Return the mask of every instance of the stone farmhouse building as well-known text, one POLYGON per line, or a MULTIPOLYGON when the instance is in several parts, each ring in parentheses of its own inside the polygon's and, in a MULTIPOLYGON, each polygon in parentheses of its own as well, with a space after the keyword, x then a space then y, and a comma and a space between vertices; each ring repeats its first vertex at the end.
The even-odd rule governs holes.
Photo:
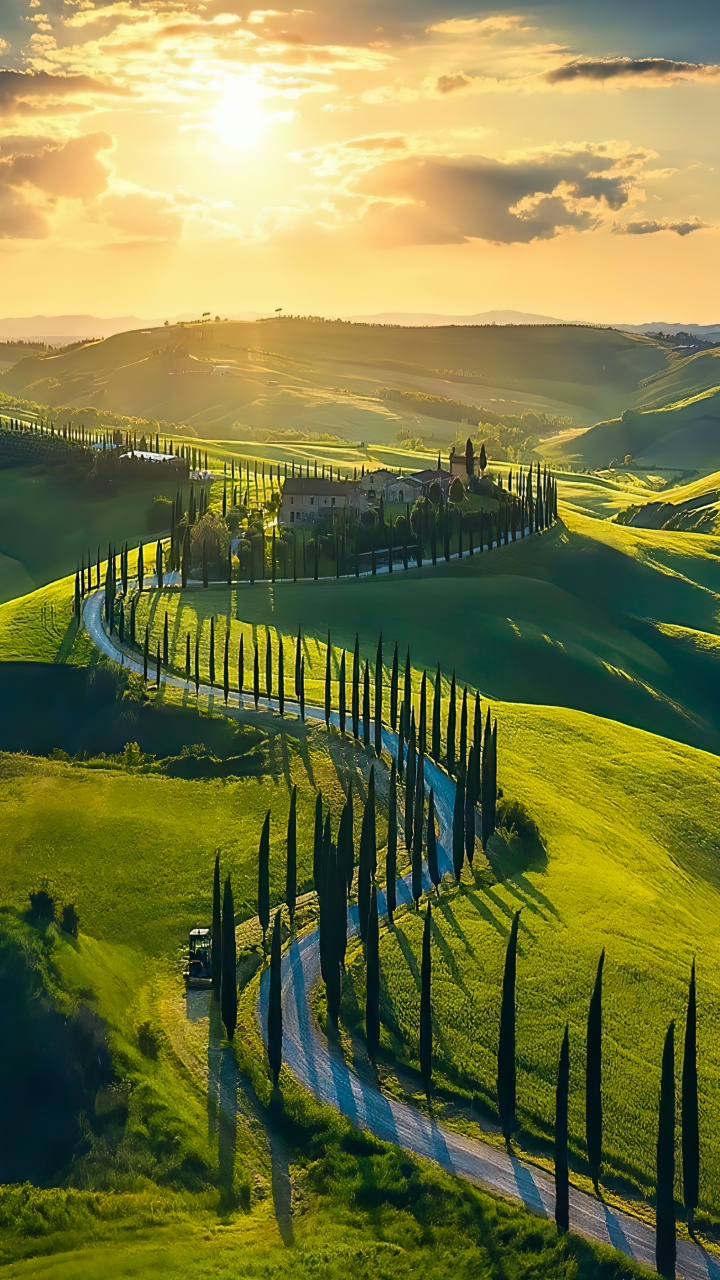
POLYGON ((285 526, 313 523, 320 519, 336 519, 342 514, 361 515, 369 509, 368 501, 358 482, 302 476, 286 478, 283 488, 281 505, 278 514, 278 524, 285 526))

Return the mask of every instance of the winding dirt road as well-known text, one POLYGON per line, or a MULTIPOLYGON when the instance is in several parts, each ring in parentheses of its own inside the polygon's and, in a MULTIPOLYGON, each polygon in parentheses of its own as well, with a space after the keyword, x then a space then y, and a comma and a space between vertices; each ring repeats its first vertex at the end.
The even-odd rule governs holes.
MULTIPOLYGON (((554 1212, 554 1185, 551 1175, 487 1142, 460 1135, 409 1105, 384 1096, 369 1073, 360 1075, 348 1065, 320 1029, 312 1014, 312 995, 320 980, 319 936, 316 930, 293 941, 282 960, 283 1063, 318 1100, 340 1111, 355 1125, 437 1164, 449 1172, 496 1193, 521 1201, 528 1209, 546 1218, 554 1212)), ((572 1231, 613 1247, 652 1268, 655 1262, 655 1232, 650 1226, 628 1214, 614 1210, 592 1195, 570 1188, 570 1218, 572 1231)), ((445 772, 426 757, 425 785, 434 789, 439 828, 438 851, 441 872, 451 871, 450 840, 455 785, 445 772)), ((84 623, 91 639, 102 653, 133 671, 142 673, 142 662, 106 633, 102 618, 103 591, 97 591, 84 604, 84 623)), ((677 1272, 687 1280, 720 1280, 720 1263, 695 1242, 678 1240, 677 1272)), ((265 1036, 269 971, 262 974, 258 1012, 265 1036)), ((162 672, 163 683, 194 692, 193 682, 162 672)), ((407 877, 397 882, 398 906, 412 901, 407 877)), ((234 695, 232 704, 247 712, 255 709, 252 697, 234 695)), ((323 708, 306 705, 306 718, 324 723, 323 708)), ((383 728, 383 743, 392 754, 397 750, 397 737, 383 728)), ((358 932, 357 907, 349 911, 349 936, 358 932)), ((275 699, 260 698, 262 709, 278 710, 275 699)), ((202 694, 218 694, 218 690, 201 684, 202 694)), ((377 903, 382 914, 386 908, 383 893, 377 903)))

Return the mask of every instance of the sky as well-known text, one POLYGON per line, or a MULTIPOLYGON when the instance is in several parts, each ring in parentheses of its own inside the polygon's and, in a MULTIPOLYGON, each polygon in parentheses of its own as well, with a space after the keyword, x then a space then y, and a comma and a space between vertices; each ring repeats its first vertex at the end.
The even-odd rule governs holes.
POLYGON ((339 315, 408 311, 461 315, 502 308, 598 322, 720 321, 713 287, 720 265, 720 174, 716 133, 720 88, 720 29, 714 0, 695 0, 690 8, 663 0, 538 0, 531 4, 458 0, 316 0, 312 8, 255 9, 239 0, 2 0, 0 7, 0 313, 7 315, 80 312, 158 318, 193 311, 232 316, 252 311, 339 315))

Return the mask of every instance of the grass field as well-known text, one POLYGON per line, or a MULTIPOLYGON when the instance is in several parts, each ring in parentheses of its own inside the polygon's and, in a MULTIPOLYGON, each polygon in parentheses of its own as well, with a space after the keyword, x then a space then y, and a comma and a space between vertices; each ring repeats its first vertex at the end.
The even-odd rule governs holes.
POLYGON ((42 467, 0 469, 0 603, 52 582, 74 571, 77 563, 90 551, 92 557, 112 541, 118 545, 127 540, 132 544, 157 537, 157 531, 148 531, 147 516, 155 494, 174 497, 175 487, 158 475, 157 482, 116 495, 94 494, 68 486, 42 467))
MULTIPOLYGON (((185 633, 195 631, 197 614, 203 621, 203 645, 207 644, 210 616, 240 618, 263 635, 266 625, 286 636, 286 667, 291 673, 298 625, 308 641, 324 642, 329 627, 334 644, 350 650, 359 631, 364 656, 373 659, 379 632, 384 632, 386 656, 397 639, 402 657, 409 645, 414 667, 434 671, 439 660, 448 678, 452 672, 491 699, 575 707, 714 750, 720 745, 720 668, 701 637, 715 632, 720 588, 720 540, 710 536, 629 529, 582 513, 582 503, 615 503, 619 489, 611 484, 591 485, 581 476, 577 486, 561 486, 563 523, 540 536, 469 560, 356 581, 244 586, 232 591, 216 588, 168 594, 161 604, 152 595, 143 600, 138 619, 153 615, 152 644, 160 638, 165 608, 169 610, 177 664, 184 670, 185 633)), ((324 679, 324 656, 319 652, 319 672, 313 667, 312 679, 324 679)), ((239 623, 233 623, 233 647, 239 637, 239 623)))
MULTIPOLYGON (((559 710, 503 707, 499 712, 500 785, 507 796, 521 799, 539 826, 546 852, 523 865, 498 844, 490 855, 494 881, 466 879, 461 888, 442 893, 433 918, 433 998, 437 1078, 467 1107, 475 1095, 495 1115, 495 1069, 502 967, 511 917, 521 907, 518 971, 518 1098, 524 1140, 551 1139, 558 1051, 565 1021, 569 1021, 571 1040, 571 1137, 575 1159, 581 1168, 584 1151, 584 1040, 588 1003, 600 950, 605 946, 605 1147, 611 1182, 621 1177, 647 1194, 653 1188, 659 1067, 664 1034, 671 1017, 678 1022, 678 1046, 682 1044, 687 980, 693 954, 697 957, 699 992, 699 1047, 702 1151, 701 1201, 715 1221, 720 1215, 720 1156, 715 1138, 720 1117, 720 1014, 720 942, 715 924, 720 904, 719 842, 720 761, 714 757, 593 718, 559 710)), ((381 936, 381 963, 385 1046, 403 1061, 417 1063, 419 1029, 419 960, 423 918, 409 912, 381 936)), ((364 1008, 362 963, 356 950, 353 965, 359 1008, 364 1008)))

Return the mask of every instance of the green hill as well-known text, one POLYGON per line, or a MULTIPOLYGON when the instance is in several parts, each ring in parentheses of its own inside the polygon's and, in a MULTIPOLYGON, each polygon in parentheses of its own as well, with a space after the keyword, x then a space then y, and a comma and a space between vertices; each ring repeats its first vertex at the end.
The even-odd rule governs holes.
POLYGON ((456 428, 443 411, 434 414, 431 396, 467 404, 471 421, 487 414, 518 414, 530 410, 576 418, 582 425, 623 408, 643 380, 665 368, 667 355, 662 343, 608 329, 563 325, 412 328, 291 319, 247 323, 221 322, 125 333, 57 354, 26 358, 0 377, 1 392, 52 406, 83 406, 192 425, 204 435, 285 428, 388 444, 402 428, 440 442, 452 439, 456 428), (425 399, 409 406, 377 394, 381 389, 415 393, 425 399))
POLYGON ((680 358, 669 352, 669 362, 666 368, 645 380, 638 391, 633 402, 634 408, 656 408, 685 399, 720 385, 720 346, 680 358))
POLYGON ((620 417, 597 424, 573 442, 573 448, 587 465, 605 467, 614 459, 621 459, 629 453, 639 465, 679 467, 704 471, 717 470, 720 465, 720 386, 716 385, 689 397, 657 408, 625 410, 620 417))

